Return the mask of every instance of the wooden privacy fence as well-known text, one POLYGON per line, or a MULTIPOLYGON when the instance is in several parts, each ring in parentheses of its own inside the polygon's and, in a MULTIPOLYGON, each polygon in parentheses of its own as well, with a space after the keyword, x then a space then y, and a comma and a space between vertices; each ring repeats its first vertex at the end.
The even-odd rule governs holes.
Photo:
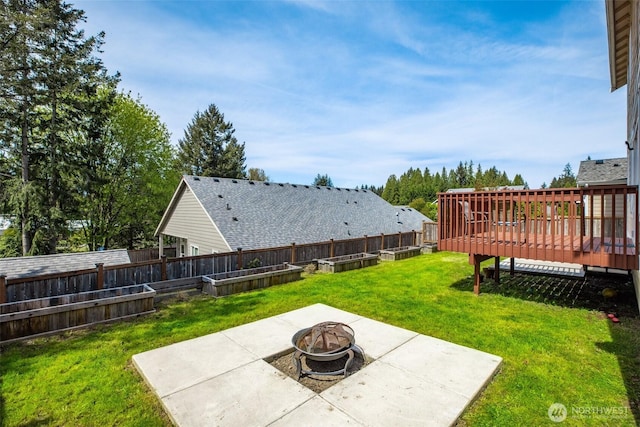
POLYGON ((436 244, 438 241, 438 222, 430 222, 424 221, 422 229, 422 244, 436 244))
POLYGON ((293 243, 289 246, 263 249, 247 250, 240 248, 233 252, 202 255, 189 257, 156 259, 128 264, 109 266, 98 264, 92 269, 24 278, 7 278, 0 275, 0 304, 104 289, 200 276, 232 271, 250 267, 274 265, 285 263, 296 264, 309 263, 316 259, 361 253, 375 253, 386 248, 418 245, 422 244, 421 232, 412 231, 403 233, 369 236, 345 240, 333 240, 310 244, 297 244, 293 243))

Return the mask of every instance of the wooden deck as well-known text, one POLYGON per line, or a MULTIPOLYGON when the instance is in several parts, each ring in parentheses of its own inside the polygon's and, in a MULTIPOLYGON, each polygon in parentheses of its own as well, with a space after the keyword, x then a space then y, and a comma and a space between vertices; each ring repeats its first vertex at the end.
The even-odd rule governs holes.
POLYGON ((463 237, 448 239, 447 244, 443 245, 442 249, 457 252, 466 252, 458 249, 468 244, 472 247, 494 247, 498 249, 495 253, 482 253, 486 255, 534 259, 559 262, 576 263, 585 265, 626 269, 634 269, 638 264, 635 244, 632 239, 616 238, 614 245, 611 238, 604 238, 596 237, 588 239, 581 239, 575 236, 571 242, 561 236, 555 236, 553 240, 539 241, 536 234, 529 234, 520 242, 502 239, 490 233, 482 233, 469 238, 467 243, 463 237), (621 261, 612 264, 611 256, 622 257, 628 257, 627 264, 621 261))
POLYGON ((479 292, 479 263, 494 256, 497 264, 502 257, 573 263, 589 266, 627 270, 638 270, 638 211, 637 188, 626 186, 610 186, 586 188, 482 192, 439 193, 438 248, 444 250, 468 253, 470 263, 476 266, 476 285, 479 292))

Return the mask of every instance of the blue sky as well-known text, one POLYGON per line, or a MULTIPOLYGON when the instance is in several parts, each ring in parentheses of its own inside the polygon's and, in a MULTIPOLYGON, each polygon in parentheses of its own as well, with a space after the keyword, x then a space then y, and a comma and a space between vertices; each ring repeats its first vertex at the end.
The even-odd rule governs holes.
POLYGON ((580 160, 626 156, 626 89, 610 92, 604 1, 276 1, 141 1, 77 1, 73 5, 86 11, 88 34, 106 31, 103 59, 109 71, 122 73, 121 89, 140 96, 143 102, 159 114, 177 144, 195 113, 214 102, 234 126, 237 138, 246 144, 247 167, 263 168, 272 181, 309 184, 317 174, 329 174, 335 186, 383 185, 391 174, 400 175, 410 167, 436 171, 470 160, 486 169, 495 165, 512 177, 519 172, 533 189, 559 175, 568 162, 577 174, 580 160))

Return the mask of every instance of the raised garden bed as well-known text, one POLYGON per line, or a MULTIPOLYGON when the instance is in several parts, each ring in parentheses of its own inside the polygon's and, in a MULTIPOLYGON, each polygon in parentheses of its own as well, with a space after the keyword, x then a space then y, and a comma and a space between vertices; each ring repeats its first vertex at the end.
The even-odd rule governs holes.
POLYGON ((376 255, 365 253, 357 253, 359 254, 347 255, 317 260, 319 271, 335 273, 377 265, 378 260, 378 256, 376 255))
POLYGON ((395 261, 404 259, 420 255, 421 251, 421 247, 411 246, 400 247, 392 248, 381 250, 379 252, 380 259, 384 261, 395 261))
POLYGON ((242 292, 263 288, 295 281, 300 279, 303 268, 285 263, 278 265, 239 270, 228 272, 202 276, 203 286, 203 292, 216 297, 220 297, 242 292))
POLYGON ((0 342, 8 342, 26 338, 31 338, 74 329, 91 325, 134 317, 154 312, 154 297, 156 292, 147 285, 141 284, 100 290, 35 299, 3 304, 0 305, 0 342))

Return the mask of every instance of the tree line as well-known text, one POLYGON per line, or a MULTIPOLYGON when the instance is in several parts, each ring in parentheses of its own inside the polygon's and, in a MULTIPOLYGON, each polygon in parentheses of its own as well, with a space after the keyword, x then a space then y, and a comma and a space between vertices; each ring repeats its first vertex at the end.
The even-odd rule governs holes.
POLYGON ((136 248, 154 243, 154 231, 183 173, 263 180, 269 180, 263 170, 256 168, 246 170, 244 144, 235 139, 233 126, 213 104, 203 112, 197 112, 176 149, 171 145, 169 132, 159 116, 138 98, 119 90, 119 73, 110 74, 99 57, 104 41, 104 32, 88 37, 79 27, 86 19, 84 12, 59 0, 1 0, 0 10, 0 213, 11 220, 11 227, 0 238, 0 256, 38 255, 80 249, 136 248))
POLYGON ((464 162, 460 161, 456 168, 448 170, 444 167, 434 175, 427 166, 423 170, 411 167, 399 177, 394 174, 388 177, 385 185, 380 187, 363 185, 362 188, 371 190, 393 205, 407 205, 421 212, 435 221, 437 217, 437 207, 435 203, 438 193, 457 188, 469 188, 477 190, 512 185, 520 185, 528 189, 528 186, 520 174, 516 174, 513 179, 509 178, 506 172, 500 171, 494 166, 488 169, 484 170, 480 164, 474 166, 473 160, 464 162))

